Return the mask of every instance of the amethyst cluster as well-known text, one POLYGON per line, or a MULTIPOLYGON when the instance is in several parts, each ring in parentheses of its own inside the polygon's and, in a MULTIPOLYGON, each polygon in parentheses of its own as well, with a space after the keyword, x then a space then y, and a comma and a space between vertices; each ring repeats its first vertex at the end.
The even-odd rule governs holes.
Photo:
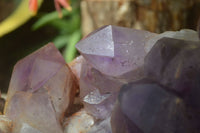
POLYGON ((63 121, 65 113, 72 105, 74 97, 78 88, 78 85, 75 77, 68 66, 66 64, 62 56, 53 44, 49 44, 30 55, 18 62, 15 66, 12 75, 7 96, 5 111, 5 115, 13 121, 13 127, 12 132, 15 133, 63 133, 61 122, 63 121))
POLYGON ((156 34, 145 31, 142 31, 125 28, 114 26, 106 26, 91 34, 86 38, 78 43, 76 47, 84 58, 80 79, 80 96, 85 106, 87 111, 92 114, 98 119, 104 119, 110 116, 114 104, 119 91, 122 85, 130 81, 134 80, 139 79, 144 76, 143 70, 144 58, 147 54, 144 49, 145 43, 149 38, 156 34))
POLYGON ((53 44, 49 44, 32 54, 18 62, 15 66, 9 88, 5 110, 5 114, 13 123, 13 133, 97 133, 200 133, 200 127, 200 63, 198 60, 200 56, 200 44, 197 33, 191 30, 184 30, 176 32, 157 34, 146 31, 124 28, 110 25, 101 28, 77 43, 76 47, 81 55, 68 65, 65 64, 64 60, 53 44), (83 108, 72 116, 68 113, 74 111, 75 104, 83 104, 83 108), (187 39, 189 35, 193 37, 187 39))
POLYGON ((198 59, 200 57, 200 53, 199 51, 200 47, 199 42, 181 40, 169 38, 163 38, 158 40, 149 53, 145 56, 144 67, 145 78, 134 82, 129 83, 123 86, 119 94, 118 101, 113 112, 111 121, 112 127, 114 133, 119 133, 123 132, 130 133, 170 133, 168 132, 177 133, 189 133, 193 132, 196 133, 200 132, 200 122, 199 124, 200 116, 200 81, 200 72, 200 67, 198 59))

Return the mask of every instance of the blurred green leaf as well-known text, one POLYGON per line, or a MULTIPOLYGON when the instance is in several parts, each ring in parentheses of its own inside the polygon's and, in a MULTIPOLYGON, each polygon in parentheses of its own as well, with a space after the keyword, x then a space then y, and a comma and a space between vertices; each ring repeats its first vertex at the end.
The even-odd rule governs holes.
POLYGON ((71 19, 54 20, 50 23, 48 24, 54 27, 62 33, 66 33, 70 34, 74 32, 76 30, 80 29, 80 16, 76 14, 74 14, 71 19))
POLYGON ((70 36, 69 40, 69 44, 68 45, 65 49, 64 53, 64 57, 67 63, 71 62, 75 57, 76 55, 76 50, 75 45, 81 38, 81 32, 82 31, 78 30, 76 31, 70 36))
MULTIPOLYGON (((47 24, 52 21, 56 19, 60 19, 58 15, 57 11, 56 11, 49 13, 41 17, 32 27, 33 30, 36 30, 47 24)), ((63 16, 63 17, 71 15, 73 13, 73 9, 72 11, 68 11, 64 9, 62 10, 63 16)))
POLYGON ((59 35, 61 36, 57 36, 53 41, 53 42, 58 49, 62 48, 68 44, 69 37, 66 35, 59 35))
POLYGON ((59 33, 70 33, 74 32, 74 28, 73 30, 71 24, 72 26, 70 18, 69 20, 63 19, 61 20, 54 20, 50 23, 48 24, 55 28, 59 31, 61 32, 59 33))
POLYGON ((80 23, 81 25, 80 21, 81 22, 80 16, 77 12, 77 14, 75 14, 72 16, 71 23, 72 29, 80 29, 80 23))
POLYGON ((59 34, 54 37, 53 41, 55 45, 58 49, 64 48, 64 50, 63 55, 66 61, 69 62, 74 59, 74 56, 75 58, 77 51, 76 53, 75 45, 81 38, 81 34, 80 27, 81 23, 79 22, 81 21, 80 14, 80 9, 79 5, 80 5, 79 0, 73 0, 72 5, 73 9, 71 12, 67 11, 64 9, 62 10, 63 14, 63 18, 61 20, 59 17, 57 12, 55 11, 41 16, 38 20, 32 27, 33 30, 36 30, 42 27, 47 25, 53 27, 58 33, 59 34))

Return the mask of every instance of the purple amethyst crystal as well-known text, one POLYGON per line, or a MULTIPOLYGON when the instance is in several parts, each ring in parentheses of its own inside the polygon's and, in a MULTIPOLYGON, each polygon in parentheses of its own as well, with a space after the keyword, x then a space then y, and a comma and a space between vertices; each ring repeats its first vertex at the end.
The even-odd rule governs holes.
POLYGON ((12 76, 7 97, 7 101, 5 111, 5 115, 9 117, 14 123, 14 132, 18 132, 23 129, 23 124, 30 126, 30 131, 34 129, 44 133, 62 133, 61 123, 63 119, 64 114, 69 107, 72 102, 78 87, 76 79, 69 68, 66 64, 63 58, 59 52, 53 44, 48 44, 42 48, 32 54, 21 60, 15 65, 12 76))
POLYGON ((5 109, 5 116, 12 121, 13 126, 12 133, 76 133, 80 132, 89 133, 200 133, 200 113, 200 79, 200 62, 198 58, 200 53, 200 47, 197 37, 197 33, 193 31, 183 30, 179 32, 166 32, 159 35, 146 31, 130 29, 116 26, 109 25, 101 28, 93 32, 79 42, 76 46, 82 55, 67 65, 59 52, 53 44, 49 44, 23 59, 15 65, 9 87, 5 109), (166 38, 161 38, 164 36, 179 38, 178 39, 166 38), (77 82, 79 82, 80 88, 80 94, 79 89, 77 82), (197 40, 195 42, 190 40, 197 40))
POLYGON ((119 76, 132 70, 137 69, 143 65, 144 58, 146 54, 144 50, 144 46, 147 40, 156 34, 146 31, 130 29, 116 26, 109 25, 104 27, 93 33, 92 33, 86 38, 77 43, 76 47, 87 61, 95 68, 104 74, 112 76, 119 76))
POLYGON ((80 97, 84 104, 87 111, 98 119, 104 119, 110 116, 112 109, 120 88, 123 84, 136 79, 143 77, 143 71, 142 67, 144 62, 144 58, 146 54, 144 50, 144 46, 147 40, 156 34, 145 31, 131 29, 115 26, 106 26, 92 33, 86 38, 80 41, 76 46, 84 58, 85 60, 82 66, 82 71, 80 77, 80 97))
POLYGON ((200 118, 200 113, 187 107, 182 99, 175 94, 166 90, 166 89, 160 86, 155 83, 149 82, 140 82, 138 83, 130 83, 126 85, 121 89, 118 101, 116 105, 112 114, 111 122, 112 128, 113 133, 172 133, 189 133, 193 132, 196 133, 200 132, 200 123, 198 122, 200 118))
POLYGON ((21 133, 23 130, 23 125, 25 124, 29 126, 29 129, 25 129, 29 132, 26 133, 33 131, 32 130, 38 131, 33 133, 63 133, 60 121, 58 121, 55 114, 55 110, 51 100, 48 95, 44 95, 43 92, 33 93, 28 92, 24 92, 20 91, 22 92, 16 92, 14 96, 12 97, 10 102, 6 111, 6 116, 8 116, 14 123, 13 133, 21 133))
POLYGON ((199 59, 200 55, 200 44, 199 42, 189 41, 167 38, 163 38, 163 39, 158 40, 154 47, 151 50, 148 54, 145 59, 145 64, 144 66, 146 75, 151 78, 155 80, 165 86, 169 89, 174 91, 184 99, 188 105, 197 109, 200 110, 200 76, 200 63, 199 59))
POLYGON ((145 64, 144 62, 145 71, 146 75, 151 77, 157 80, 161 79, 165 70, 167 67, 167 66, 176 55, 180 52, 185 49, 198 47, 199 45, 200 47, 199 42, 186 41, 177 39, 169 38, 163 38, 159 40, 158 40, 154 46, 145 58, 145 64))
POLYGON ((90 114, 94 116, 95 116, 96 119, 104 119, 109 116, 111 112, 113 107, 113 103, 114 103, 119 90, 122 85, 122 84, 120 81, 118 82, 111 78, 112 77, 106 76, 104 75, 92 67, 85 61, 83 61, 82 68, 82 70, 80 80, 80 97, 84 105, 86 111, 90 114))

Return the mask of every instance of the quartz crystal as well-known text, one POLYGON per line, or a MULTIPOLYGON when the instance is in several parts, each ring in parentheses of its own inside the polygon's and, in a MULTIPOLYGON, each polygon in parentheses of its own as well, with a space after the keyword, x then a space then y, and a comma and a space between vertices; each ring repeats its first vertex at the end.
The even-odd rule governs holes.
POLYGON ((152 37, 146 42, 145 47, 145 51, 148 53, 156 42, 160 39, 164 37, 171 38, 180 39, 178 40, 194 41, 199 41, 199 39, 197 31, 196 31, 189 29, 183 29, 179 31, 167 31, 163 33, 159 34, 156 35, 152 37))
POLYGON ((116 77, 133 70, 143 65, 143 61, 146 54, 145 49, 144 51, 144 46, 147 40, 153 36, 157 35, 156 34, 148 32, 148 31, 137 30, 119 27, 117 26, 113 26, 109 25, 102 28, 92 33, 86 38, 77 43, 76 47, 87 61, 95 68, 104 74, 116 77))
POLYGON ((65 119, 64 124, 64 133, 88 133, 88 131, 90 131, 92 126, 94 125, 94 119, 91 115, 87 114, 88 113, 84 110, 79 110, 81 111, 77 112, 71 116, 65 119))
POLYGON ((54 45, 50 43, 32 54, 19 61, 15 66, 13 71, 8 93, 6 105, 5 110, 5 115, 12 120, 14 125, 13 132, 16 133, 27 131, 40 133, 63 133, 61 125, 65 113, 70 107, 73 102, 73 99, 78 88, 77 84, 76 79, 69 68, 65 63, 64 59, 54 45))
POLYGON ((93 127, 90 129, 88 133, 112 133, 112 131, 110 121, 110 117, 107 118, 101 121, 95 123, 93 127))
POLYGON ((104 119, 110 116, 112 109, 120 88, 123 84, 135 79, 142 78, 143 76, 143 72, 142 67, 144 62, 144 58, 146 54, 144 47, 147 40, 151 37, 157 35, 146 31, 136 30, 114 26, 109 25, 101 28, 98 30, 92 33, 75 45, 85 59, 85 60, 82 64, 82 69, 80 77, 80 96, 84 104, 86 111, 91 114, 97 119, 104 119))
POLYGON ((107 118, 110 114, 112 110, 117 94, 122 84, 120 81, 118 82, 111 78, 112 77, 106 76, 104 75, 92 67, 85 61, 84 61, 82 65, 82 70, 80 80, 80 97, 84 105, 85 109, 88 113, 92 115, 97 119, 103 119, 107 118))
POLYGON ((145 66, 145 71, 147 75, 148 76, 152 76, 150 77, 155 78, 158 80, 162 78, 163 77, 163 73, 165 69, 172 59, 182 50, 186 47, 197 47, 199 44, 199 42, 194 42, 181 40, 177 39, 167 38, 163 38, 159 40, 158 40, 154 46, 148 54, 145 59, 144 68, 145 66))
POLYGON ((4 115, 0 115, 0 133, 11 133, 13 126, 12 120, 11 120, 7 117, 4 115))
POLYGON ((146 57, 145 61, 145 65, 144 65, 147 76, 150 77, 165 86, 169 89, 174 91, 184 99, 188 105, 197 109, 200 110, 200 97, 200 64, 199 58, 200 56, 200 42, 192 41, 187 41, 168 38, 164 38, 157 41, 157 42, 149 53, 146 57))
POLYGON ((184 101, 184 100, 179 97, 174 93, 168 91, 164 88, 160 86, 155 83, 140 82, 138 83, 130 83, 126 85, 122 88, 120 92, 118 101, 112 115, 112 121, 111 119, 112 129, 113 133, 192 133, 196 133, 200 132, 200 123, 198 122, 200 118, 199 112, 186 107, 184 101))
POLYGON ((96 133, 200 133, 200 79, 200 63, 199 59, 200 55, 200 42, 196 31, 186 29, 175 32, 169 31, 159 34, 152 33, 147 31, 131 29, 109 25, 101 28, 93 32, 77 43, 76 48, 82 54, 67 65, 59 52, 52 43, 49 44, 21 60, 15 66, 12 75, 7 96, 6 105, 4 110, 5 116, 0 116, 0 132, 11 133, 96 133))
POLYGON ((76 76, 77 80, 81 79, 80 78, 81 71, 82 63, 84 59, 83 56, 80 56, 76 57, 73 61, 69 63, 69 66, 75 76, 76 76))

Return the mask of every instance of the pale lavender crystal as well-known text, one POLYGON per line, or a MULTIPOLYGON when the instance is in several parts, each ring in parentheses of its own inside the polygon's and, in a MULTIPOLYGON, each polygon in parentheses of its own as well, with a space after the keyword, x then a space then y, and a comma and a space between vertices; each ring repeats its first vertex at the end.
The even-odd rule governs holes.
POLYGON ((58 50, 57 50, 53 44, 48 44, 48 45, 23 59, 18 62, 17 63, 14 67, 9 87, 7 98, 9 100, 13 95, 16 91, 25 91, 32 92, 36 91, 41 87, 43 86, 46 81, 55 75, 58 70, 65 65, 65 62, 58 50))
POLYGON ((80 81, 80 97, 84 105, 85 109, 88 113, 92 115, 97 119, 103 119, 107 118, 110 114, 113 107, 113 103, 114 103, 118 92, 122 84, 119 80, 119 83, 118 80, 114 80, 112 77, 106 76, 102 74, 98 71, 90 66, 86 61, 83 61, 82 68, 81 76, 80 81))
POLYGON ((24 132, 23 130, 29 131, 26 133, 33 131, 39 131, 35 133, 63 133, 62 128, 60 123, 57 119, 55 114, 55 110, 53 106, 52 105, 51 99, 49 99, 48 95, 44 95, 43 92, 32 93, 28 92, 17 92, 11 99, 11 101, 7 109, 6 114, 9 118, 13 120, 14 124, 13 133, 19 133, 24 132), (29 125, 29 129, 23 129, 23 128, 24 123, 25 124, 29 125))
MULTIPOLYGON (((18 62, 15 66, 13 72, 9 88, 7 97, 7 101, 5 109, 5 113, 10 119, 14 121, 14 125, 18 125, 13 129, 17 132, 23 127, 23 123, 27 124, 40 131, 43 133, 63 133, 62 129, 60 125, 63 119, 64 114, 72 102, 78 87, 75 76, 74 76, 69 68, 66 64, 62 56, 53 44, 50 43, 37 51, 18 62)), ((31 127, 29 131, 32 131, 31 127)))
POLYGON ((154 33, 151 33, 147 31, 138 30, 109 25, 104 27, 93 33, 92 33, 86 38, 77 43, 76 47, 80 52, 92 66, 101 72, 107 75, 115 76, 119 76, 123 74, 138 68, 142 66, 144 62, 144 58, 146 54, 145 49, 144 51, 144 46, 147 40, 151 37, 155 35, 154 33))
POLYGON ((110 116, 112 110, 118 94, 119 89, 123 84, 133 80, 139 79, 143 77, 143 71, 142 67, 144 62, 144 58, 146 54, 144 47, 147 40, 156 34, 145 31, 125 28, 109 25, 111 26, 105 26, 94 32, 78 43, 76 46, 86 61, 82 65, 82 70, 80 78, 80 95, 85 107, 85 110, 92 115, 97 119, 104 119, 110 116))

